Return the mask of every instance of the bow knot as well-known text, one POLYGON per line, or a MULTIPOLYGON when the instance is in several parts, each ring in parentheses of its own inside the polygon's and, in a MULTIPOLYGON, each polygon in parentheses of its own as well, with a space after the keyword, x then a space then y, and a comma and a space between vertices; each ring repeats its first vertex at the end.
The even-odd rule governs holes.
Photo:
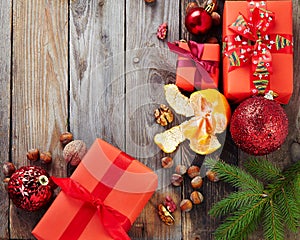
POLYGON ((209 74, 215 72, 217 67, 218 67, 218 62, 216 61, 209 60, 205 60, 202 58, 204 50, 204 44, 200 44, 193 41, 188 41, 187 43, 190 50, 191 51, 188 51, 178 46, 178 42, 172 43, 168 42, 168 46, 171 51, 177 54, 182 57, 186 58, 188 59, 182 60, 178 60, 177 65, 177 67, 196 67, 196 69, 194 79, 195 86, 196 88, 201 85, 201 81, 205 82, 206 84, 212 88, 217 87, 213 80, 209 74))
POLYGON ((60 187, 62 191, 70 197, 84 202, 89 204, 97 209, 100 217, 105 228, 111 237, 116 240, 131 240, 124 229, 129 223, 127 218, 122 214, 113 208, 104 204, 102 200, 91 193, 84 187, 78 182, 70 178, 59 178, 51 177, 54 182, 60 187), (123 226, 121 222, 126 224, 123 226))
POLYGON ((98 198, 94 198, 91 202, 92 205, 99 210, 102 208, 103 204, 102 200, 98 198))

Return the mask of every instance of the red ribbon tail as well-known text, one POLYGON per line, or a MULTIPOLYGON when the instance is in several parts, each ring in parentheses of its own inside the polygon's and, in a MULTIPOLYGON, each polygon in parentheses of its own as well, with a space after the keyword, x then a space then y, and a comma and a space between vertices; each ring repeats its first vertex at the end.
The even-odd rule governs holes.
POLYGON ((107 208, 103 208, 102 211, 98 211, 101 216, 101 219, 104 226, 106 230, 109 234, 114 240, 130 240, 130 238, 124 229, 120 224, 115 224, 119 222, 119 220, 115 210, 109 207, 105 207, 107 208))
POLYGON ((101 199, 96 198, 85 188, 79 183, 70 178, 61 178, 51 177, 54 182, 60 187, 62 191, 70 197, 80 200, 84 202, 87 202, 96 208, 101 218, 102 223, 106 230, 109 234, 114 240, 131 240, 121 224, 120 221, 126 222, 126 217, 111 207, 107 206, 103 203, 101 199))

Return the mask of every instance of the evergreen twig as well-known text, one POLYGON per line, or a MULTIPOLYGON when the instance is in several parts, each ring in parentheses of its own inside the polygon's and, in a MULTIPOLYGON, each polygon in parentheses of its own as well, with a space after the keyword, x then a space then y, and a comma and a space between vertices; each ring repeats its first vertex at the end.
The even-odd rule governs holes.
POLYGON ((250 158, 250 160, 245 162, 243 166, 245 167, 246 171, 250 173, 253 176, 263 181, 273 181, 279 178, 282 178, 283 176, 280 169, 272 164, 267 160, 266 159, 250 158))
POLYGON ((219 178, 228 183, 230 183, 235 187, 241 188, 242 189, 251 191, 255 193, 261 193, 263 190, 263 184, 259 181, 243 170, 232 165, 226 164, 220 164, 220 161, 218 161, 214 159, 206 159, 205 163, 209 168, 213 168, 218 174, 219 178))
POLYGON ((294 232, 297 232, 299 226, 300 216, 300 161, 294 164, 285 170, 281 171, 269 162, 252 158, 247 163, 245 167, 247 172, 240 169, 239 167, 227 164, 223 162, 212 159, 206 160, 205 164, 210 168, 217 173, 221 180, 230 183, 234 186, 239 188, 239 191, 231 194, 226 198, 218 202, 210 209, 209 214, 216 217, 227 216, 224 222, 216 229, 215 234, 216 240, 229 239, 247 239, 248 235, 256 229, 262 219, 264 235, 267 240, 271 239, 278 240, 284 239, 285 227, 294 232), (257 178, 268 181, 265 186, 257 178))

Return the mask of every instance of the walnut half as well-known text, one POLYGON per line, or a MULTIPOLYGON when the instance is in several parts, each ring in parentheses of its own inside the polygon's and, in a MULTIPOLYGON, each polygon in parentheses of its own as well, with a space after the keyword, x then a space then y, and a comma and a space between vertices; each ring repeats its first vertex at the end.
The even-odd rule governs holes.
POLYGON ((155 108, 154 114, 156 121, 156 122, 162 126, 165 126, 173 121, 174 117, 172 111, 166 105, 162 104, 161 103, 160 108, 156 109, 155 108))

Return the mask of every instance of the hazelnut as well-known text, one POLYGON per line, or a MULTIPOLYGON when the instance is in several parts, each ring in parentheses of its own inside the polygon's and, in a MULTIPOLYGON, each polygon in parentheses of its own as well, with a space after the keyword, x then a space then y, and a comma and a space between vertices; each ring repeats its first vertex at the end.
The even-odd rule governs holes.
POLYGON ((202 180, 201 176, 198 176, 194 177, 191 181, 191 186, 195 189, 201 188, 203 184, 203 178, 202 180))
POLYGON ((218 182, 219 181, 219 177, 218 177, 216 172, 210 170, 206 172, 206 175, 209 180, 213 182, 218 182))
POLYGON ((26 155, 28 160, 33 161, 37 161, 39 158, 39 150, 37 149, 32 149, 28 150, 28 151, 26 155))
POLYGON ((187 170, 186 166, 182 165, 177 165, 175 169, 175 172, 180 175, 184 175, 185 174, 187 170))
POLYGON ((163 168, 171 168, 173 165, 173 159, 170 157, 163 157, 161 160, 161 164, 163 168))
POLYGON ((48 164, 52 162, 52 156, 51 152, 44 152, 40 153, 40 159, 43 163, 48 164))
POLYGON ((157 0, 143 0, 147 3, 153 3, 157 0))
POLYGON ((199 192, 197 191, 193 191, 190 196, 190 198, 193 203, 194 204, 196 205, 202 203, 204 199, 203 195, 199 192))
POLYGON ((220 25, 221 21, 221 19, 220 15, 216 12, 213 12, 211 13, 212 21, 215 26, 220 25))
POLYGON ((172 185, 175 186, 181 186, 181 185, 183 181, 183 177, 181 175, 177 174, 173 174, 171 180, 172 185))
POLYGON ((63 146, 67 145, 69 142, 73 141, 73 134, 69 132, 65 132, 60 135, 60 139, 59 139, 62 145, 63 146))
POLYGON ((80 163, 87 151, 87 148, 85 143, 81 140, 76 140, 72 141, 65 146, 63 152, 63 157, 68 164, 69 162, 72 166, 76 166, 80 163))
POLYGON ((7 177, 3 179, 4 186, 7 191, 8 185, 8 181, 9 183, 10 179, 11 178, 7 177))
POLYGON ((10 178, 8 177, 7 177, 3 179, 3 183, 7 184, 9 182, 10 178))
POLYGON ((10 177, 16 170, 16 169, 13 163, 9 162, 5 162, 3 165, 3 173, 6 177, 10 177))
POLYGON ((192 202, 188 199, 183 199, 180 204, 180 208, 183 212, 187 212, 191 211, 191 210, 193 206, 192 202))
POLYGON ((200 175, 200 168, 198 166, 192 165, 194 166, 190 166, 187 171, 188 174, 190 178, 193 178, 200 175))

